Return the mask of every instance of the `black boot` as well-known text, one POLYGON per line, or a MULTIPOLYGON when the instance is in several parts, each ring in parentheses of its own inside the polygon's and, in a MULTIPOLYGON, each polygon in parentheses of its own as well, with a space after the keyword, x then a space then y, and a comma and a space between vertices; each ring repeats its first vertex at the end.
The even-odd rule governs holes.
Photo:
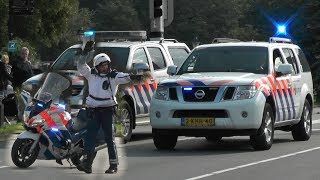
POLYGON ((95 152, 94 154, 84 155, 84 158, 79 165, 76 166, 79 171, 83 171, 88 174, 92 173, 92 164, 95 157, 95 152))
POLYGON ((118 169, 116 164, 111 164, 108 170, 105 171, 105 173, 109 174, 113 174, 117 173, 117 171, 118 169))

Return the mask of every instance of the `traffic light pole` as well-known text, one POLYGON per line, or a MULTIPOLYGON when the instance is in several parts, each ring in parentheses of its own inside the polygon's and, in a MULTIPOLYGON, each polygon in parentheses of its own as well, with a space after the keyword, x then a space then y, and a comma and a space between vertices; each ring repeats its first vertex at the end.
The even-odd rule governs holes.
POLYGON ((163 40, 164 34, 164 25, 163 16, 160 17, 155 19, 152 19, 151 22, 151 27, 150 40, 159 40, 159 42, 162 38, 163 40))

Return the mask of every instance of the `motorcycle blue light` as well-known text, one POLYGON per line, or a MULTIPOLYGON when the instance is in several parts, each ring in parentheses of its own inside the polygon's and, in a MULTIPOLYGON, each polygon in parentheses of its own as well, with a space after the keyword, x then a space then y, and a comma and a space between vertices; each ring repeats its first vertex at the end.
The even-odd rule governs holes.
POLYGON ((86 31, 85 33, 84 31, 84 35, 90 37, 90 36, 94 36, 94 31, 86 31))
POLYGON ((51 131, 54 132, 59 132, 59 129, 55 128, 51 128, 51 131))
POLYGON ((64 109, 65 109, 66 106, 63 104, 58 104, 58 107, 64 109))
POLYGON ((37 106, 41 107, 45 106, 43 104, 39 103, 37 103, 37 106))

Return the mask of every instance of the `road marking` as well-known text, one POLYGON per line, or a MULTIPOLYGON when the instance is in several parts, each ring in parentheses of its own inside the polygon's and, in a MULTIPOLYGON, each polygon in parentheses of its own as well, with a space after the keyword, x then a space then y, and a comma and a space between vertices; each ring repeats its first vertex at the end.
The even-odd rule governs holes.
POLYGON ((226 169, 218 171, 213 172, 206 174, 191 178, 185 180, 196 180, 211 176, 217 175, 220 174, 227 172, 236 170, 251 166, 252 166, 264 163, 281 159, 297 155, 313 151, 318 150, 320 149, 320 147, 316 147, 314 148, 313 148, 297 152, 280 156, 268 159, 267 159, 260 161, 254 162, 247 164, 242 165, 231 168, 226 169))
POLYGON ((8 166, 0 166, 0 170, 2 168, 10 167, 8 166))

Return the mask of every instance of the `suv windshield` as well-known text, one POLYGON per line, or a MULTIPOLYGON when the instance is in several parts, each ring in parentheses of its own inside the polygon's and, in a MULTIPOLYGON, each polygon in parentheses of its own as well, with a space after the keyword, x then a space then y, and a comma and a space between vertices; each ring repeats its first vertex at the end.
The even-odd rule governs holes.
POLYGON ((207 47, 198 49, 192 52, 192 53, 183 64, 178 73, 176 73, 180 75, 185 73, 208 72, 247 72, 259 74, 268 74, 268 51, 267 47, 263 47, 247 46, 243 47, 235 46, 226 46, 224 47, 207 47))
MULTIPOLYGON (((110 57, 111 61, 111 65, 112 69, 115 69, 122 72, 126 70, 126 68, 129 52, 129 48, 115 47, 96 47, 95 50, 95 55, 101 53, 105 53, 110 57)), ((52 70, 77 70, 77 60, 79 55, 81 51, 81 48, 70 48, 61 55, 55 62, 52 66, 52 70)), ((87 62, 90 67, 92 67, 92 59, 88 59, 88 62, 87 62)))

